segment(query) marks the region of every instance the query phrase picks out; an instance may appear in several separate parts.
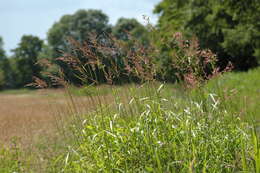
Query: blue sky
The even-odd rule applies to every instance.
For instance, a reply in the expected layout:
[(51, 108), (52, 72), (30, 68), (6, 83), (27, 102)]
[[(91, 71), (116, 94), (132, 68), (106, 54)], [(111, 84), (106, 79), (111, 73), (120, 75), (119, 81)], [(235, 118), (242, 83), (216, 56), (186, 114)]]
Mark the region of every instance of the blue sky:
[(145, 15), (150, 17), (151, 22), (155, 23), (157, 18), (152, 12), (154, 6), (160, 2), (160, 0), (0, 0), (0, 19), (1, 23), (0, 30), (0, 36), (2, 36), (4, 40), (5, 45), (4, 46), (5, 50), (10, 54), (10, 50), (15, 48), (19, 42), (22, 35), (26, 34), (30, 34), (39, 36), (40, 38), (45, 39), (47, 30), (52, 26), (54, 22), (59, 20), (62, 15), (67, 14), (71, 14), (80, 9), (100, 9), (109, 16), (111, 24), (115, 24), (118, 18), (122, 17), (133, 18), (137, 18), (140, 22), (144, 22), (142, 16)]

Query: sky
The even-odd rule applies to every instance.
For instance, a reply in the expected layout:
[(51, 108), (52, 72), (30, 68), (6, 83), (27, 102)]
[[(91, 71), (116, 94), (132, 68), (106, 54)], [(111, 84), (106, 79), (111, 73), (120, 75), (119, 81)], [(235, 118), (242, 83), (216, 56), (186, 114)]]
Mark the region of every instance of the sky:
[(109, 16), (111, 24), (115, 24), (118, 18), (122, 17), (131, 18), (135, 18), (144, 23), (143, 15), (149, 16), (151, 23), (156, 23), (157, 16), (152, 13), (154, 6), (160, 2), (160, 0), (0, 0), (0, 19), (1, 23), (0, 28), (0, 34), (4, 41), (4, 47), (8, 55), (10, 55), (10, 50), (16, 48), (22, 36), (22, 35), (29, 34), (38, 36), (42, 39), (46, 39), (46, 34), (49, 29), (56, 22), (65, 14), (72, 14), (80, 9), (98, 9), (102, 11)]

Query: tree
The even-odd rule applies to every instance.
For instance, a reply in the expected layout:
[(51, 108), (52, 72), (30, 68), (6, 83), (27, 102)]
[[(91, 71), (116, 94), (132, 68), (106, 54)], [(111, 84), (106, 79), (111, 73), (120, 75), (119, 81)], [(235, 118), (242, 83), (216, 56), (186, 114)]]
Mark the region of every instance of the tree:
[(45, 44), (43, 44), (42, 49), (38, 56), (38, 62), (41, 67), (41, 80), (42, 80), (49, 86), (56, 87), (60, 85), (58, 84), (53, 82), (53, 76), (58, 77), (59, 75), (59, 68), (56, 63), (52, 63), (52, 51), (49, 45)]
[(11, 70), (9, 61), (6, 56), (5, 52), (3, 48), (3, 41), (1, 37), (0, 38), (0, 89), (1, 89), (5, 88), (10, 87), (11, 78), (12, 76), (12, 72)]
[(5, 75), (3, 69), (3, 61), (5, 58), (5, 53), (3, 47), (3, 42), (1, 36), (0, 39), (0, 90), (5, 84)]
[(48, 32), (47, 36), (48, 42), (53, 52), (53, 57), (57, 57), (60, 56), (60, 52), (62, 51), (66, 51), (69, 43), (68, 42), (68, 38), (70, 37), (82, 43), (88, 40), (91, 36), (95, 35), (100, 36), (106, 32), (109, 33), (111, 32), (111, 28), (109, 24), (108, 23), (108, 16), (103, 13), (99, 10), (78, 10), (77, 12), (71, 15), (65, 15), (57, 22), (52, 26)]
[(3, 48), (3, 43), (4, 45), (2, 37), (0, 37), (0, 60), (4, 59), (6, 56), (5, 57), (5, 52)]
[[(54, 24), (48, 32), (48, 41), (52, 54), (53, 62), (59, 65), (63, 71), (66, 79), (74, 84), (80, 84), (81, 80), (76, 77), (75, 72), (68, 64), (61, 61), (57, 61), (56, 58), (62, 56), (62, 52), (71, 53), (69, 52), (73, 51), (71, 43), (67, 40), (72, 39), (82, 44), (85, 43), (91, 44), (91, 41), (93, 38), (98, 41), (106, 41), (106, 34), (111, 33), (111, 27), (108, 23), (109, 21), (108, 16), (99, 10), (78, 10), (77, 12), (71, 15), (64, 15), (59, 21)], [(81, 59), (87, 59), (85, 58), (78, 58)], [(81, 54), (76, 56), (82, 56)]]
[(148, 42), (148, 33), (145, 27), (141, 24), (135, 19), (120, 18), (117, 22), (115, 26), (114, 26), (112, 31), (114, 36), (118, 39), (126, 41), (129, 40), (129, 36), (131, 36), (135, 38), (135, 39), (139, 39), (144, 42)]
[(15, 60), (16, 70), (16, 87), (24, 87), (24, 86), (33, 82), (33, 77), (39, 77), (40, 75), (41, 67), (37, 64), (38, 60), (39, 53), (41, 52), (43, 44), (42, 40), (35, 36), (29, 35), (24, 35), (21, 39), (19, 45), (16, 49), (12, 50), (14, 54), (13, 59)]
[(260, 24), (258, 19), (260, 14), (260, 1), (256, 0), (250, 0), (246, 1), (240, 0), (228, 0), (224, 1), (206, 0), (198, 0), (194, 1), (188, 0), (164, 0), (156, 6), (154, 12), (160, 15), (158, 26), (165, 36), (169, 36), (173, 32), (180, 31), (189, 36), (196, 35), (199, 39), (202, 48), (209, 48), (218, 54), (219, 60), (219, 65), (223, 67), (227, 64), (228, 61), (231, 61), (237, 70), (246, 70), (257, 65), (257, 59), (260, 60), (260, 45), (259, 41), (260, 31)]

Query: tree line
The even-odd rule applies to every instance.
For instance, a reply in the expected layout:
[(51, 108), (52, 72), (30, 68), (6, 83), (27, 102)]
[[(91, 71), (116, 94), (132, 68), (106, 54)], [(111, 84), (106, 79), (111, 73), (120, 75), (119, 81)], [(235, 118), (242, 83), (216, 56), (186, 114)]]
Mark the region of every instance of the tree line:
[[(174, 82), (180, 79), (180, 73), (185, 73), (185, 69), (184, 65), (194, 69), (190, 62), (189, 58), (194, 56), (200, 59), (205, 58), (204, 52), (197, 53), (196, 50), (203, 49), (210, 49), (217, 57), (216, 65), (221, 69), (225, 68), (230, 61), (233, 65), (235, 70), (246, 70), (258, 66), (260, 58), (260, 24), (258, 19), (260, 12), (260, 2), (257, 0), (247, 0), (249, 1), (237, 0), (218, 1), (212, 0), (163, 0), (154, 8), (154, 13), (159, 15), (158, 25), (152, 27), (149, 24), (145, 26), (141, 24), (135, 19), (120, 18), (114, 26), (110, 25), (108, 16), (99, 10), (79, 10), (71, 15), (65, 15), (48, 30), (47, 35), (47, 43), (36, 36), (28, 35), (23, 35), (17, 48), (13, 49), (11, 57), (7, 57), (3, 48), (3, 41), (0, 36), (0, 89), (13, 88), (19, 88), (33, 82), (36, 77), (48, 80), (45, 74), (56, 74), (61, 69), (69, 82), (78, 85), (82, 85), (82, 81), (79, 77), (77, 72), (64, 58), (76, 57), (83, 64), (83, 68), (92, 67), (89, 63), (91, 58), (90, 54), (95, 54), (106, 68), (102, 68), (97, 65), (89, 71), (86, 70), (89, 75), (95, 73), (99, 75), (99, 80), (103, 81), (108, 80), (104, 77), (112, 70), (106, 69), (114, 64), (116, 64), (118, 70), (125, 72), (126, 67), (133, 65), (135, 62), (130, 61), (131, 57), (138, 57), (140, 53), (144, 56), (150, 55), (149, 58), (155, 65), (153, 68), (161, 69), (154, 75), (159, 79)], [(48, 60), (54, 65), (47, 68), (38, 63), (42, 60)], [(130, 74), (133, 76), (119, 75), (112, 80), (122, 80), (128, 77), (135, 78), (133, 73)], [(212, 69), (208, 66), (203, 68), (206, 73), (211, 73)], [(181, 63), (181, 56), (185, 56), (187, 60), (186, 64)], [(112, 58), (114, 62), (107, 62), (107, 56)], [(182, 33), (181, 39), (175, 35), (179, 32)], [(195, 37), (200, 46), (196, 45)], [(117, 46), (119, 42), (123, 46)], [(109, 47), (109, 53), (105, 51)], [(182, 65), (182, 69), (177, 68)], [(212, 57), (212, 54), (206, 56)], [(85, 55), (88, 50), (89, 54)], [(142, 52), (146, 49), (146, 53)], [(85, 48), (84, 51), (80, 48)], [(95, 47), (97, 44), (99, 48)]]
[(70, 45), (68, 42), (68, 38), (73, 38), (81, 43), (85, 42), (95, 35), (97, 39), (101, 40), (106, 35), (112, 35), (118, 39), (126, 40), (129, 31), (134, 37), (139, 38), (146, 34), (147, 32), (144, 26), (135, 19), (120, 18), (115, 26), (110, 25), (109, 22), (108, 16), (99, 10), (78, 10), (75, 14), (69, 15), (65, 15), (48, 30), (47, 37), (47, 42), (45, 42), (36, 36), (30, 35), (26, 35), (22, 36), (17, 48), (13, 49), (11, 57), (7, 57), (3, 48), (3, 41), (0, 36), (0, 88), (19, 88), (33, 82), (34, 77), (42, 77), (42, 72), (47, 71), (58, 72), (54, 65), (53, 68), (44, 69), (38, 62), (43, 59), (47, 59), (63, 68), (66, 73), (73, 83), (77, 83), (72, 75), (71, 70), (63, 63), (55, 59), (60, 57), (64, 51), (68, 50)]

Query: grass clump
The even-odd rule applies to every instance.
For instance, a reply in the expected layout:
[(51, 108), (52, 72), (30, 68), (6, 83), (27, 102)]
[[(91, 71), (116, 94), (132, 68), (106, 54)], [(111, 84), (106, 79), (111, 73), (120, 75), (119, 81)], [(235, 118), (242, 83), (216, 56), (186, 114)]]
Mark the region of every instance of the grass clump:
[[(246, 72), (228, 73), (215, 79), (210, 80), (203, 88), (206, 93), (210, 93), (214, 92), (220, 97), (222, 106), (227, 109), (234, 114), (238, 115), (244, 119), (251, 120), (256, 120), (255, 124), (256, 122), (259, 126), (260, 121), (260, 117), (257, 115), (260, 115), (259, 103), (260, 97), (260, 88), (259, 90), (260, 82), (259, 78), (260, 72), (260, 67)], [(198, 96), (198, 93), (194, 94)]]
[(78, 144), (74, 146), (70, 146), (68, 151), (57, 163), (60, 167), (61, 172), (229, 172), (244, 171), (253, 172), (259, 170), (259, 147), (257, 135), (250, 135), (250, 131), (253, 131), (253, 127), (232, 114), (227, 110), (219, 107), (218, 101), (218, 97), (212, 94), (208, 94), (204, 100), (197, 103), (188, 98), (185, 105), (178, 102), (179, 98), (174, 96), (166, 97), (161, 97), (166, 95), (162, 89), (162, 85), (158, 88), (151, 88), (150, 84), (143, 93), (138, 92), (139, 88), (133, 88), (129, 89), (127, 99), (115, 99), (111, 105), (100, 105), (98, 110), (91, 114), (87, 115), (85, 119), (74, 131)]
[(11, 147), (8, 148), (3, 146), (0, 147), (0, 171), (1, 173), (20, 172), (24, 172), (28, 165), (28, 160), (25, 160), (24, 156), (22, 155), (24, 154), (21, 149), (19, 145), (18, 147), (17, 140), (18, 139), (13, 138)]

